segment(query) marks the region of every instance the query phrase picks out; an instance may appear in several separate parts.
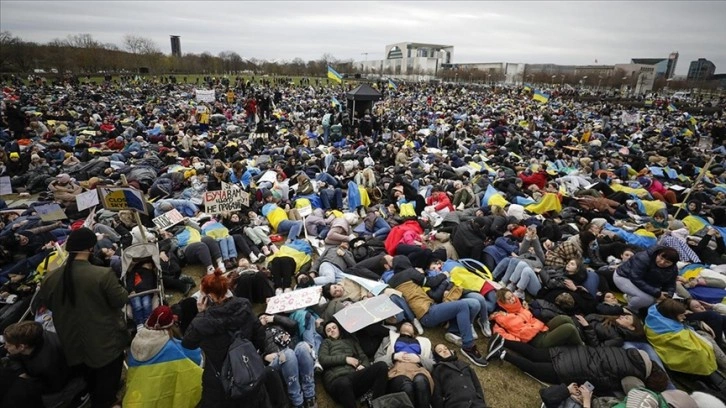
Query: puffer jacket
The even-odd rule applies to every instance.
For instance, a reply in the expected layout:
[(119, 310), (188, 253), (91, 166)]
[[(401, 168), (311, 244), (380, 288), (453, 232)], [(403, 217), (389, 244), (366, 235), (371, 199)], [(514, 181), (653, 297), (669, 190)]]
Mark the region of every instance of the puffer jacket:
[(337, 339), (326, 338), (321, 345), (318, 353), (319, 361), (324, 370), (323, 377), (326, 387), (329, 387), (336, 379), (355, 372), (356, 368), (346, 363), (346, 357), (353, 357), (358, 359), (359, 363), (366, 367), (370, 365), (369, 360), (357, 340), (351, 337), (345, 337)]
[(661, 292), (666, 292), (671, 296), (675, 293), (676, 279), (678, 275), (677, 267), (675, 264), (667, 268), (662, 268), (658, 267), (655, 261), (658, 253), (665, 248), (657, 245), (644, 251), (638, 252), (627, 261), (623, 263), (616, 269), (616, 273), (620, 276), (628, 279), (640, 290), (654, 297), (659, 297)]
[(264, 355), (281, 352), (284, 348), (276, 341), (275, 336), (283, 331), (288, 333), (290, 337), (290, 344), (287, 346), (292, 349), (296, 343), (298, 328), (297, 322), (289, 317), (281, 315), (272, 315), (274, 321), (263, 326), (265, 333), (265, 345), (262, 351)]
[(596, 314), (590, 314), (585, 317), (589, 325), (583, 328), (584, 338), (587, 345), (595, 347), (621, 347), (625, 341), (646, 341), (645, 336), (638, 336), (632, 331), (622, 327), (615, 323), (611, 325), (605, 323), (604, 318), (610, 317)]
[(575, 383), (581, 384), (588, 380), (599, 392), (606, 393), (621, 390), (621, 380), (628, 375), (645, 380), (645, 363), (638, 350), (634, 349), (625, 349), (614, 347), (596, 347), (584, 346), (582, 347), (555, 347), (550, 349), (550, 355), (554, 369), (562, 383), (566, 384)]
[(220, 370), (232, 340), (230, 333), (239, 331), (242, 338), (249, 339), (259, 351), (265, 347), (265, 332), (256, 316), (253, 312), (251, 303), (247, 299), (234, 297), (228, 299), (221, 304), (214, 304), (195, 316), (186, 331), (182, 343), (183, 347), (189, 349), (201, 348), (206, 357), (204, 370), (202, 378), (203, 393), (201, 407), (237, 407), (240, 401), (228, 400), (220, 382), (216, 375), (214, 370)]
[(521, 301), (515, 297), (515, 303), (509, 304), (498, 301), (498, 305), (505, 313), (498, 313), (491, 318), (495, 323), (493, 330), (507, 340), (518, 341), (526, 343), (533, 339), (537, 334), (547, 331), (548, 327), (541, 321), (534, 317), (531, 311), (523, 307)]
[(404, 298), (415, 315), (419, 319), (427, 313), (430, 307), (434, 304), (434, 300), (423, 290), (423, 285), (434, 289), (443, 283), (446, 279), (446, 275), (440, 274), (432, 277), (428, 277), (412, 267), (410, 260), (405, 256), (394, 256), (392, 263), (393, 265), (394, 274), (388, 282), (389, 286), (401, 292)]
[(480, 382), (476, 374), (469, 364), (463, 361), (456, 360), (452, 361), (441, 362), (435, 365), (432, 372), (435, 384), (431, 402), (432, 407), (437, 408), (486, 408), (487, 406), (483, 390)]

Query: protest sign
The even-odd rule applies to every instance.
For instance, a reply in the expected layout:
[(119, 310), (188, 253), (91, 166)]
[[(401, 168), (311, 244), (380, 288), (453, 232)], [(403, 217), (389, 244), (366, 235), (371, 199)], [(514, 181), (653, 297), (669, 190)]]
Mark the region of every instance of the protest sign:
[(316, 286), (284, 293), (270, 298), (267, 304), (266, 313), (273, 314), (295, 310), (318, 304), (320, 300), (322, 288), (321, 286)]
[(111, 211), (130, 210), (138, 211), (140, 213), (147, 214), (147, 212), (143, 197), (141, 192), (135, 189), (128, 187), (97, 187), (97, 191), (99, 195), (99, 200), (104, 208)]
[(243, 206), (249, 206), (249, 194), (240, 188), (231, 184), (223, 183), (223, 190), (209, 191), (204, 194), (204, 199), (205, 211), (210, 214), (215, 214), (227, 211), (234, 211), (242, 209)]
[(210, 102), (210, 103), (215, 101), (215, 91), (213, 90), (207, 90), (195, 89), (196, 101), (199, 102)]
[(343, 273), (343, 276), (357, 283), (370, 292), (374, 295), (378, 295), (384, 291), (388, 286), (387, 284), (369, 279), (364, 278), (354, 275)]
[(392, 302), (388, 296), (376, 296), (352, 304), (344, 308), (335, 314), (334, 317), (348, 333), (353, 333), (361, 329), (395, 315), (403, 311), (397, 305)]
[(49, 203), (51, 204), (39, 205), (33, 207), (40, 218), (44, 221), (55, 221), (67, 219), (67, 217), (60, 205), (56, 203)]
[(76, 196), (76, 200), (78, 211), (82, 211), (88, 208), (95, 206), (99, 204), (99, 200), (97, 191), (95, 190), (90, 190), (82, 193)]
[(158, 229), (167, 229), (183, 221), (184, 221), (184, 216), (175, 209), (173, 209), (155, 218), (154, 217), (153, 222)]
[(0, 177), (0, 195), (6, 195), (13, 194), (10, 177), (6, 176), (2, 176), (4, 177)]

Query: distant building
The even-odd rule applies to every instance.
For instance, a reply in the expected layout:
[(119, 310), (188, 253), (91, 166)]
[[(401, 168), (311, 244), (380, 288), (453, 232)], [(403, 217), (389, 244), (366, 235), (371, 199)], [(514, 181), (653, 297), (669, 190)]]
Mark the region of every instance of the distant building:
[(171, 35), (170, 37), (171, 43), (171, 52), (172, 56), (177, 57), (181, 57), (182, 55), (181, 49), (180, 36), (175, 35)]
[(687, 78), (689, 80), (707, 80), (714, 76), (715, 70), (715, 65), (710, 61), (704, 58), (698, 58), (700, 59), (691, 62), (689, 68)]
[(385, 75), (385, 74), (399, 76), (422, 75), (436, 75), (441, 68), (442, 64), (449, 64), (453, 59), (454, 46), (422, 43), (403, 42), (385, 46), (385, 58), (382, 60), (359, 61), (355, 63), (356, 67), (365, 73), (375, 73)]
[(668, 58), (637, 58), (631, 59), (631, 64), (638, 64), (655, 66), (655, 76), (662, 76), (669, 80), (674, 75), (679, 56), (678, 52), (672, 52)]
[(446, 70), (477, 70), (487, 73), (492, 79), (492, 81), (499, 82), (503, 80), (504, 83), (511, 84), (519, 84), (523, 83), (526, 63), (518, 63), (493, 62), (495, 63), (456, 63), (442, 64), (442, 68)]

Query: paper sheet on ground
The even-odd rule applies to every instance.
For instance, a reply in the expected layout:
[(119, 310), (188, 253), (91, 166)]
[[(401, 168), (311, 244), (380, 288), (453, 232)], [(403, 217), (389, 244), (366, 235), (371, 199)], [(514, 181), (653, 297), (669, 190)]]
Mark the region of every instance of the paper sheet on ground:
[(94, 189), (82, 193), (76, 196), (76, 199), (78, 210), (81, 211), (99, 204), (99, 199), (97, 191)]
[(67, 219), (67, 217), (60, 205), (56, 203), (49, 204), (36, 206), (34, 208), (36, 212), (40, 217), (44, 221), (55, 221)]
[(400, 308), (390, 300), (389, 296), (384, 295), (366, 299), (352, 304), (337, 312), (334, 317), (349, 333), (353, 333), (365, 327), (378, 322), (402, 312)]
[(377, 296), (389, 286), (383, 282), (379, 282), (364, 278), (354, 275), (343, 273), (345, 277), (357, 283), (373, 294)]
[(13, 194), (11, 182), (11, 178), (7, 176), (2, 176), (4, 177), (0, 177), (0, 195), (8, 195)]
[(270, 298), (267, 304), (266, 313), (272, 314), (291, 311), (314, 305), (319, 303), (323, 287), (319, 286), (312, 287), (288, 292)]

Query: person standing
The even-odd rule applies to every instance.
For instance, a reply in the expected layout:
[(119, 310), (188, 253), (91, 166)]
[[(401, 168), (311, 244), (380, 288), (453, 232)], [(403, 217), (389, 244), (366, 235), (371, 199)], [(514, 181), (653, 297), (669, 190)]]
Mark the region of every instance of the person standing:
[(88, 384), (93, 408), (107, 408), (114, 405), (121, 378), (121, 372), (124, 357), (123, 353), (130, 340), (122, 309), (128, 303), (128, 293), (110, 268), (94, 266), (88, 260), (98, 240), (95, 233), (87, 228), (80, 228), (70, 234), (66, 242), (66, 250), (69, 254), (64, 268), (48, 275), (42, 283), (38, 298), (53, 314), (53, 321), (64, 351), (68, 365), (84, 375)]

